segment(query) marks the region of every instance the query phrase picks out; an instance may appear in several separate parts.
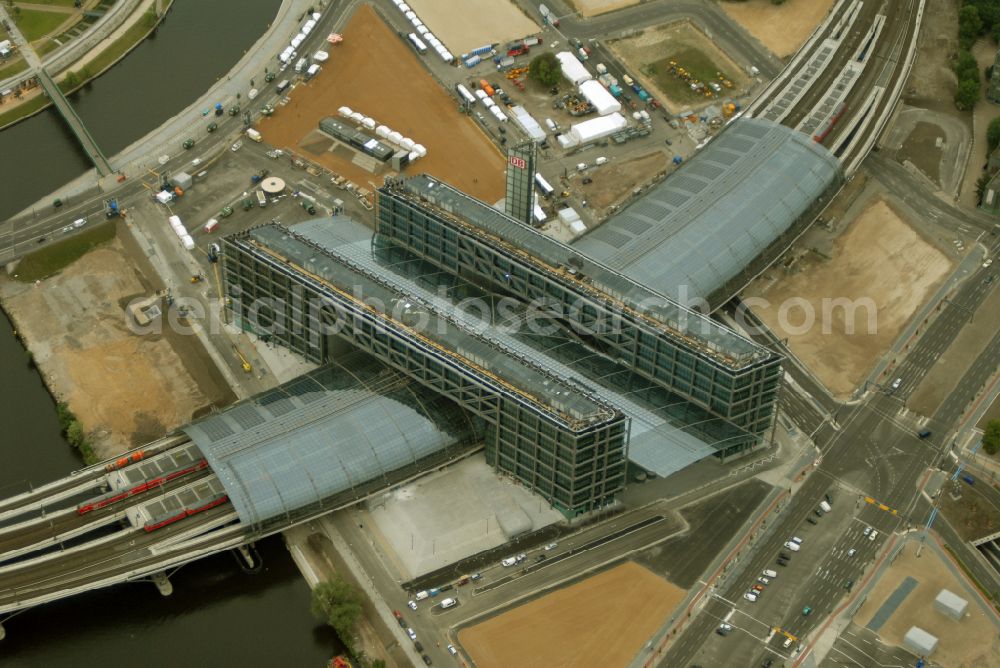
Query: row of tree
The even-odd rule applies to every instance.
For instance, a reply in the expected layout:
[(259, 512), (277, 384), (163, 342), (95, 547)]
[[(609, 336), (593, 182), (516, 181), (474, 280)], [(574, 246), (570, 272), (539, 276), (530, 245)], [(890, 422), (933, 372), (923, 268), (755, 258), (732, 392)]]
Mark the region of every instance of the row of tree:
[(963, 0), (959, 13), (959, 50), (952, 65), (959, 81), (954, 98), (956, 106), (961, 110), (971, 110), (981, 97), (981, 79), (978, 65), (971, 52), (972, 45), (982, 36), (990, 36), (996, 41), (1000, 42), (1000, 0)]
[(66, 403), (60, 402), (57, 406), (57, 416), (60, 426), (62, 435), (66, 438), (70, 445), (80, 451), (84, 461), (88, 465), (96, 463), (99, 459), (87, 437), (81, 424)]
[(358, 646), (355, 636), (356, 628), (362, 614), (362, 594), (337, 572), (326, 581), (320, 583), (312, 590), (311, 601), (311, 610), (313, 615), (333, 628), (351, 656), (360, 668), (384, 668), (385, 664), (381, 659), (369, 659)]

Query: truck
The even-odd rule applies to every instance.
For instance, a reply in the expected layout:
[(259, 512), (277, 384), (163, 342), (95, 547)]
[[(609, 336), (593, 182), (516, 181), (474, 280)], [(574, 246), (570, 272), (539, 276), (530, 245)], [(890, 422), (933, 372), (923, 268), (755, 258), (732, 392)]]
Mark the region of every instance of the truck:
[(246, 131), (246, 136), (251, 140), (258, 143), (262, 141), (262, 135), (256, 129), (252, 128), (248, 128)]
[(616, 84), (610, 84), (609, 89), (610, 93), (616, 98), (622, 97), (622, 91), (621, 87)]
[(529, 47), (539, 46), (542, 42), (541, 38), (532, 36), (534, 37), (527, 37), (522, 40), (525, 47)]
[(515, 63), (515, 59), (509, 55), (505, 57), (499, 57), (495, 60), (498, 71), (504, 71), (512, 67)]
[(559, 27), (559, 20), (549, 9), (545, 4), (539, 4), (539, 11), (543, 19), (543, 22), (554, 27)]
[(640, 87), (637, 93), (641, 101), (645, 102), (650, 99), (650, 95), (645, 90)]
[(480, 88), (488, 97), (492, 97), (495, 93), (495, 91), (493, 88), (485, 79), (481, 79), (479, 83)]
[(218, 228), (219, 224), (218, 220), (214, 218), (210, 218), (206, 223), (203, 228), (205, 233), (212, 233)]
[(602, 75), (607, 73), (607, 69), (605, 65), (602, 63), (597, 63), (596, 68), (597, 72)]
[(623, 73), (622, 78), (623, 83), (627, 86), (633, 86), (635, 82), (634, 81), (628, 74)]
[(529, 53), (529, 47), (522, 43), (513, 43), (508, 46), (506, 55), (512, 57), (523, 55)]

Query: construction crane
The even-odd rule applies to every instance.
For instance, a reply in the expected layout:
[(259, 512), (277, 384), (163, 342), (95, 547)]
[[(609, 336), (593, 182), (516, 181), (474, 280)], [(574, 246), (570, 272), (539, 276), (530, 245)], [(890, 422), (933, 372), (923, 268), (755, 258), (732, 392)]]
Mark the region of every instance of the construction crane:
[(243, 371), (248, 373), (252, 371), (252, 367), (250, 363), (244, 355), (240, 351), (234, 344), (233, 348), (236, 354), (240, 360), (242, 364)]

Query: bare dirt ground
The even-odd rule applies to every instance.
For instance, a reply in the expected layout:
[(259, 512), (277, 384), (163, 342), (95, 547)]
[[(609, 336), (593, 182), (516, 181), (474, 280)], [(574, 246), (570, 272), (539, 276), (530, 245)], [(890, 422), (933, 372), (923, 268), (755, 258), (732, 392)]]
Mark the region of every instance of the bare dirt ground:
[(504, 192), (504, 158), (472, 120), (458, 112), (456, 103), (429, 74), (413, 53), (368, 5), (361, 5), (344, 30), (345, 41), (330, 50), (330, 57), (323, 71), (310, 82), (297, 86), (290, 94), (291, 101), (260, 122), (259, 129), (268, 143), (300, 153), (365, 187), (379, 186), (390, 171), (374, 174), (352, 162), (354, 152), (346, 149), (333, 153), (328, 151), (331, 141), (312, 141), (320, 120), (327, 116), (338, 116), (337, 108), (346, 106), (376, 119), (426, 147), (429, 153), (406, 170), (414, 173), (427, 172), (476, 197), (490, 203), (500, 200)]
[(906, 103), (916, 106), (940, 107), (942, 111), (948, 109), (957, 114), (953, 101), (957, 80), (951, 66), (951, 57), (958, 49), (958, 0), (926, 0), (920, 35), (917, 45), (917, 53), (905, 91)]
[[(968, 541), (975, 540), (994, 533), (1000, 530), (1000, 508), (996, 508), (975, 486), (971, 486), (963, 481), (949, 481), (943, 485), (939, 499), (942, 513), (948, 520), (962, 539)], [(951, 494), (953, 489), (959, 490), (960, 498), (954, 499)], [(983, 484), (982, 480), (977, 484)]]
[(942, 131), (935, 125), (925, 122), (917, 122), (913, 130), (903, 144), (898, 154), (900, 160), (909, 160), (933, 181), (940, 185), (940, 165), (942, 150), (936, 146), (936, 142), (943, 137)]
[(644, 643), (682, 599), (686, 592), (671, 584), (634, 562), (629, 562), (518, 607), (482, 623), (459, 631), (459, 640), (479, 668), (495, 668), (507, 666), (554, 668), (595, 665), (595, 658), (600, 657), (599, 665), (606, 668), (625, 667)]
[(127, 327), (124, 306), (133, 298), (151, 293), (129, 260), (122, 240), (116, 240), (109, 245), (94, 250), (58, 274), (33, 286), (2, 280), (0, 286), (5, 305), (29, 345), (39, 367), (59, 401), (66, 401), (83, 425), (100, 457), (108, 457), (153, 439), (186, 422), (212, 402), (212, 397), (203, 392), (186, 364), (200, 365), (197, 360), (183, 361), (166, 335), (135, 336)]
[(687, 49), (699, 52), (708, 60), (714, 63), (718, 71), (722, 72), (734, 83), (734, 88), (725, 90), (716, 97), (706, 99), (697, 108), (713, 104), (720, 104), (723, 100), (740, 96), (746, 89), (749, 82), (741, 67), (719, 48), (696, 26), (688, 21), (676, 21), (654, 28), (645, 30), (642, 34), (632, 37), (605, 41), (605, 45), (622, 61), (630, 66), (630, 73), (671, 112), (676, 113), (694, 107), (691, 103), (671, 98), (658, 86), (654, 85), (653, 77), (646, 73), (648, 65), (669, 58), (673, 54)]
[(539, 32), (540, 27), (519, 8), (508, 0), (415, 0), (407, 3), (420, 19), (445, 45), (456, 57), (473, 49), (488, 44), (503, 43)]
[[(977, 425), (978, 428), (983, 429), (988, 422), (992, 420), (1000, 420), (1000, 399), (996, 399), (990, 406)], [(1000, 461), (1000, 453), (994, 458), (998, 461)]]
[[(934, 549), (924, 547), (919, 560), (916, 556), (917, 545), (910, 541), (874, 586), (854, 619), (855, 623), (865, 626), (889, 596), (907, 576), (913, 577), (918, 583), (878, 632), (880, 640), (887, 644), (901, 646), (903, 637), (910, 627), (917, 626), (937, 637), (940, 642), (931, 658), (932, 664), (954, 668), (968, 668), (997, 665), (993, 657), (1000, 656), (1000, 635), (996, 626), (973, 599), (971, 594), (959, 581), (953, 572)], [(933, 609), (933, 601), (943, 587), (969, 601), (966, 617), (958, 622)]]
[(664, 171), (667, 167), (669, 161), (663, 152), (658, 151), (623, 161), (614, 161), (600, 169), (595, 176), (592, 185), (580, 186), (588, 191), (586, 196), (589, 207), (600, 213), (612, 205), (618, 203), (631, 193), (632, 189), (650, 180), (654, 175)]
[(783, 5), (776, 5), (770, 0), (748, 0), (744, 2), (721, 2), (720, 5), (727, 15), (742, 26), (778, 57), (784, 58), (794, 53), (806, 40), (811, 33), (822, 21), (834, 3), (834, 0), (787, 0)]
[[(833, 243), (825, 258), (812, 251), (800, 257), (787, 269), (775, 267), (756, 280), (745, 292), (746, 297), (766, 300), (761, 306), (751, 304), (755, 313), (781, 338), (789, 338), (789, 348), (815, 373), (831, 392), (841, 397), (847, 397), (863, 378), (876, 360), (893, 342), (907, 321), (953, 267), (949, 258), (935, 247), (922, 239), (881, 196), (867, 203), (861, 213)], [(846, 299), (859, 306), (853, 310), (835, 306), (838, 299)], [(872, 310), (874, 306), (875, 328), (870, 327)], [(815, 317), (808, 327), (807, 311)]]
[(907, 406), (922, 415), (932, 416), (938, 407), (951, 392), (992, 339), (996, 333), (996, 323), (1000, 321), (1000, 292), (994, 286), (971, 322), (966, 325), (944, 353), (940, 355), (916, 391), (908, 398)]
[(568, 0), (568, 4), (574, 7), (582, 17), (590, 17), (639, 4), (643, 0)]

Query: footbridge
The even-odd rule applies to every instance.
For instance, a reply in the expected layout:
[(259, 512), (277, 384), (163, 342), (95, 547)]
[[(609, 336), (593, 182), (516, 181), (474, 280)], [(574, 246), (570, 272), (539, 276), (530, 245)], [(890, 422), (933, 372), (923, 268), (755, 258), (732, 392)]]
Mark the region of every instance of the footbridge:
[(93, 163), (99, 175), (104, 176), (111, 174), (113, 170), (107, 158), (75, 110), (56, 83), (44, 68), (40, 59), (4, 8), (0, 7), (0, 19), (4, 19), (9, 28), (10, 39), (15, 43), (30, 68), (30, 72), (36, 76), (44, 91), (61, 115)]
[(113, 170), (107, 158), (89, 131), (84, 123), (58, 86), (44, 68), (40, 67), (36, 70), (36, 75), (44, 90), (67, 124), (95, 166), (99, 175), (104, 176), (111, 174)]
[(446, 399), (430, 397), (415, 381), (360, 352), (354, 352), (291, 382), (188, 425), (176, 433), (116, 459), (87, 468), (37, 489), (0, 501), (0, 625), (22, 610), (75, 594), (128, 581), (153, 580), (164, 594), (170, 592), (169, 575), (183, 564), (220, 551), (238, 549), (253, 567), (249, 543), (353, 503), (476, 450), (480, 441), (478, 429), (467, 413)]

